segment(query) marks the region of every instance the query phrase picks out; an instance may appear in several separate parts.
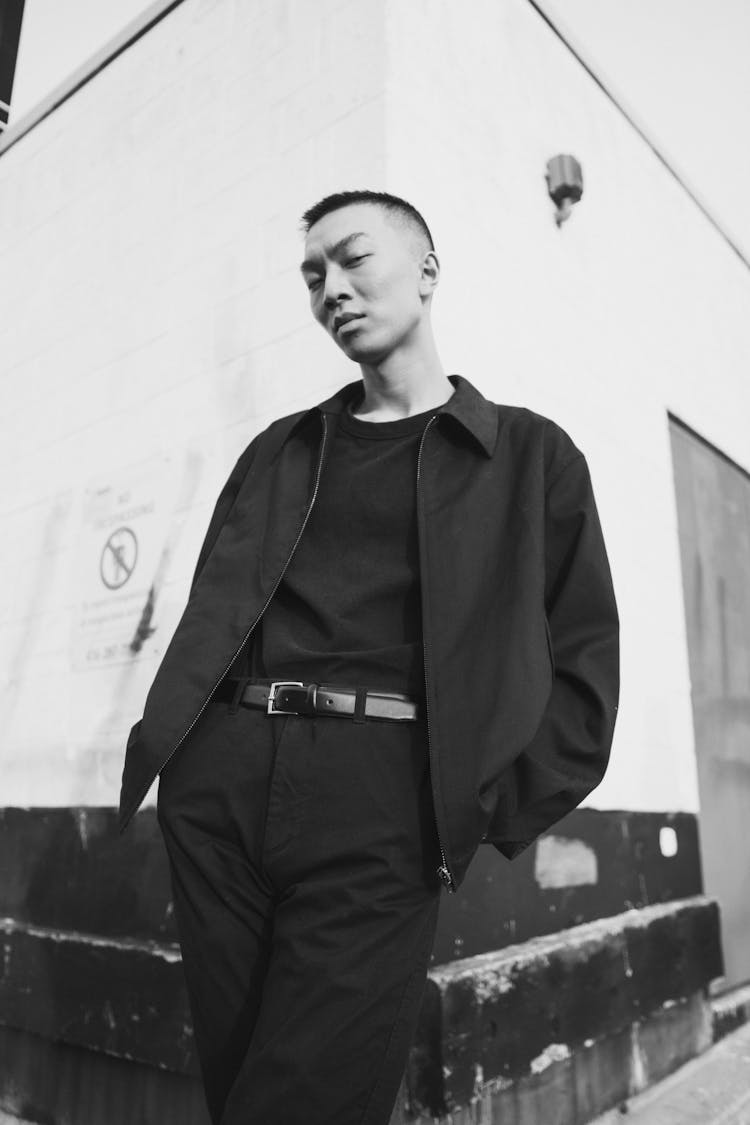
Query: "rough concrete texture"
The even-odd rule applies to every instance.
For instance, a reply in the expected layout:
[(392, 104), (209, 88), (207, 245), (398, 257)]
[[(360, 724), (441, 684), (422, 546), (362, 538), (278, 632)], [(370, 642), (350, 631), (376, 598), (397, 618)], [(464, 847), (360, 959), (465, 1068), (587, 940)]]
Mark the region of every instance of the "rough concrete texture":
[(0, 1025), (0, 1107), (11, 1119), (53, 1125), (210, 1125), (199, 1079), (105, 1053), (50, 1040), (40, 1035)]
[(177, 945), (143, 942), (21, 924), (0, 918), (0, 938), (3, 955), (3, 972), (0, 978), (0, 1004), (3, 1025), (23, 1029), (50, 1040), (85, 1047), (153, 1065), (161, 1065), (178, 1074), (197, 1074), (192, 1032), (184, 987), (184, 975)]
[(750, 1125), (750, 1023), (722, 1039), (699, 1058), (691, 1060), (668, 1078), (631, 1100), (620, 1109), (614, 1109), (593, 1121), (589, 1125), (622, 1125), (626, 1121), (631, 1125)]
[(558, 1045), (545, 1053), (526, 1074), (513, 1080), (500, 1078), (483, 1083), (466, 1104), (440, 1116), (410, 1116), (407, 1086), (402, 1087), (390, 1125), (425, 1125), (438, 1121), (442, 1125), (583, 1125), (606, 1107), (624, 1105), (631, 1095), (705, 1049), (710, 1016), (702, 993), (656, 1012), (641, 1022), (596, 1040), (588, 1040), (577, 1049), (569, 1050)]
[[(711, 1019), (705, 995), (708, 983), (722, 972), (717, 909), (713, 901), (699, 897), (632, 911), (434, 969), (430, 971), (408, 1079), (411, 1112), (440, 1117), (487, 1098), (509, 1100), (503, 1090), (532, 1090), (553, 1083), (558, 1087), (563, 1122), (583, 1121), (578, 1104), (583, 1101), (590, 1116), (616, 1099), (639, 1090), (705, 1048), (711, 1042)], [(507, 1120), (534, 1120), (514, 1113)]]
[[(442, 1125), (580, 1125), (616, 1125), (630, 1120), (638, 1125), (669, 1125), (693, 1121), (702, 1125), (750, 1125), (750, 985), (715, 998), (708, 1007), (703, 992), (678, 1003), (669, 1005), (627, 1030), (584, 1045), (583, 1049), (513, 1083), (488, 1082), (473, 1103), (439, 1119)], [(408, 1115), (407, 1084), (403, 1084), (390, 1125), (425, 1125), (429, 1118), (414, 1119)], [(710, 1026), (716, 1043), (727, 1036), (726, 1047), (705, 1049)], [(603, 1105), (614, 1107), (592, 1121)], [(687, 1104), (693, 1116), (685, 1116)]]
[(750, 1021), (750, 984), (717, 997), (712, 1001), (713, 1019), (713, 1038), (716, 1042), (726, 1035)]

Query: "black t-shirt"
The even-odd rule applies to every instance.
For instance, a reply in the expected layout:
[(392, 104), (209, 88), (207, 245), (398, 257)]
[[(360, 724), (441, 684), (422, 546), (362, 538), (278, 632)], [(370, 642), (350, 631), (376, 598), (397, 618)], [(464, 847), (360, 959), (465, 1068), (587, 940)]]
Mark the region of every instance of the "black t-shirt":
[(292, 679), (424, 694), (416, 493), (417, 456), (422, 433), (437, 408), (409, 418), (375, 423), (355, 418), (350, 411), (342, 413), (321, 478), (318, 494), (304, 533), (284, 577), (259, 624), (255, 643), (262, 660), (254, 662), (254, 672), (276, 679)]

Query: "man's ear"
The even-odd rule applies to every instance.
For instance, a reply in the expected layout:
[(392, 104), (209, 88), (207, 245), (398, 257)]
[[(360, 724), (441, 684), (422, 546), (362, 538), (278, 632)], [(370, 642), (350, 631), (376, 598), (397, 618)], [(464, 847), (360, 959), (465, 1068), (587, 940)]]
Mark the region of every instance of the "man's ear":
[(420, 294), (423, 296), (430, 296), (438, 285), (440, 274), (440, 265), (438, 257), (434, 250), (430, 250), (425, 255), (422, 261), (420, 269)]

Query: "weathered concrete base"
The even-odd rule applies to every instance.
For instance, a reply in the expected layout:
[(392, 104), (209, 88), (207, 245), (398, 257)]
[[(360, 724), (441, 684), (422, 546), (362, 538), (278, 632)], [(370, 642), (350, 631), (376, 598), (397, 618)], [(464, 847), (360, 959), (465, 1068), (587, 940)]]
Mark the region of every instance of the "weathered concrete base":
[(707, 986), (722, 970), (716, 903), (699, 897), (604, 919), (515, 947), (441, 967), (431, 972), (417, 1038), (391, 1125), (438, 1121), (450, 1125), (580, 1125), (654, 1083), (706, 1049), (713, 1040), (712, 1008)]
[(461, 1125), (583, 1125), (602, 1112), (603, 1108), (622, 1105), (632, 1096), (647, 1088), (705, 1050), (710, 1045), (711, 1011), (704, 994), (699, 994), (660, 1011), (631, 1028), (584, 1045), (566, 1057), (556, 1058), (552, 1050), (549, 1061), (542, 1069), (512, 1081), (498, 1079), (482, 1085), (469, 1104), (441, 1117), (411, 1116), (408, 1109), (408, 1088), (405, 1081), (390, 1125)]
[[(713, 1037), (713, 1005), (708, 996), (709, 982), (722, 974), (717, 903), (700, 896), (617, 915), (489, 953), (436, 967), (429, 973), (419, 1023), (402, 1088), (392, 1119), (393, 1125), (439, 1123), (453, 1125), (581, 1125), (654, 1083), (709, 1047)], [(175, 1125), (208, 1125), (200, 1084), (195, 1077), (83, 1046), (60, 1042), (28, 1030), (0, 1026), (0, 1108), (45, 1125), (133, 1125), (133, 1121)]]
[(716, 997), (712, 1000), (713, 1022), (713, 1039), (717, 1041), (750, 1021), (750, 985), (746, 985)]
[[(439, 1120), (453, 1125), (582, 1125), (601, 1112), (602, 1107), (622, 1105), (632, 1095), (649, 1086), (708, 1047), (704, 1034), (711, 1023), (705, 998), (700, 994), (633, 1027), (630, 1031), (607, 1037), (577, 1051), (567, 1058), (553, 1061), (539, 1073), (529, 1075), (504, 1088), (502, 1083), (490, 1083), (470, 1105)], [(435, 1121), (422, 1117), (419, 1122)]]
[(0, 976), (0, 1023), (34, 1033), (48, 1041), (63, 1039), (68, 1044), (167, 1068), (175, 1072), (198, 1075), (179, 947), (175, 944), (147, 942), (35, 926), (0, 918), (0, 938), (3, 944), (3, 967)]
[(210, 1125), (200, 1081), (195, 1078), (84, 1048), (52, 1041), (23, 1030), (0, 1026), (0, 1109), (7, 1114), (43, 1125), (195, 1125)]

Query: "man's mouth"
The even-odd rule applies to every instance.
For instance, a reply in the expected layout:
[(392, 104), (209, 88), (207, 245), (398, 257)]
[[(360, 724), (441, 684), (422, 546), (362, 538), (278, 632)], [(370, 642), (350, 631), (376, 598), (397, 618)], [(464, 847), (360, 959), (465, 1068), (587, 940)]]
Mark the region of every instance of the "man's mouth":
[(337, 335), (346, 325), (358, 320), (362, 319), (364, 314), (356, 314), (348, 313), (346, 314), (342, 314), (334, 318), (333, 325), (334, 331)]

